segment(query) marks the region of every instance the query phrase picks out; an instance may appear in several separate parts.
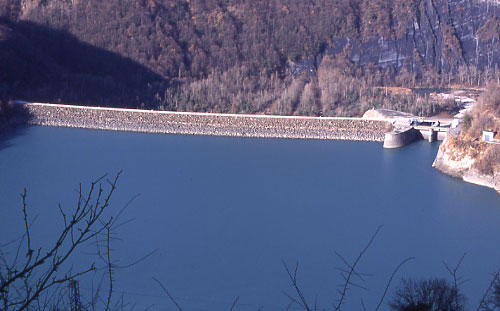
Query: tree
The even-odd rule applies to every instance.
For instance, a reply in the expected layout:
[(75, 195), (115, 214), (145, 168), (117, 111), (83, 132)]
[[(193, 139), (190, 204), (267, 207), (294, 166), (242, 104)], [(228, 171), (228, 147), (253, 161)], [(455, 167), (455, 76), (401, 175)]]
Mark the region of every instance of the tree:
[(400, 287), (396, 289), (392, 300), (389, 305), (392, 310), (397, 311), (460, 311), (464, 310), (465, 302), (465, 297), (460, 291), (459, 287), (452, 284), (447, 280), (438, 278), (422, 279), (405, 278), (401, 280)]
[(492, 291), (487, 300), (486, 303), (481, 305), (482, 310), (492, 311), (495, 310), (500, 310), (500, 273), (496, 272), (494, 275), (492, 283)]
[(476, 310), (491, 311), (495, 311), (500, 310), (500, 269), (493, 273), (492, 279), (481, 300), (479, 306)]
[[(0, 309), (5, 311), (12, 310), (63, 310), (68, 309), (69, 301), (63, 295), (68, 284), (75, 288), (73, 280), (96, 269), (96, 261), (81, 270), (75, 271), (68, 265), (78, 249), (91, 242), (103, 240), (108, 243), (101, 244), (104, 250), (98, 250), (99, 255), (106, 264), (105, 270), (109, 278), (107, 297), (101, 299), (103, 306), (103, 310), (111, 310), (112, 292), (113, 285), (112, 274), (113, 265), (110, 258), (109, 246), (110, 234), (118, 217), (106, 216), (120, 173), (112, 179), (108, 179), (106, 175), (92, 182), (86, 192), (80, 184), (77, 203), (73, 211), (69, 213), (59, 205), (58, 207), (63, 221), (63, 225), (51, 247), (45, 248), (34, 245), (32, 233), (33, 218), (29, 217), (26, 188), (21, 195), (24, 224), (24, 232), (21, 237), (0, 246)], [(95, 309), (97, 301), (91, 301), (90, 309)]]
[[(336, 254), (346, 267), (337, 267), (343, 280), (343, 281), (337, 290), (338, 297), (332, 305), (334, 311), (339, 311), (344, 310), (345, 302), (349, 292), (352, 287), (356, 287), (364, 289), (366, 274), (359, 271), (358, 266), (362, 258), (373, 242), (383, 226), (379, 226), (369, 241), (353, 262), (349, 262), (340, 254), (336, 252)], [(286, 262), (282, 260), (283, 265), (285, 269), (295, 293), (295, 296), (282, 292), (291, 300), (287, 309), (294, 304), (301, 309), (307, 311), (318, 310), (317, 301), (313, 305), (309, 303), (303, 293), (298, 281), (297, 275), (299, 263), (296, 263), (294, 270), (290, 269)], [(393, 279), (401, 267), (410, 261), (414, 259), (414, 257), (409, 257), (400, 262), (400, 263), (393, 271), (387, 282), (385, 289), (377, 305), (374, 309), (375, 311), (379, 311), (385, 299)], [(362, 299), (361, 303), (364, 309), (366, 309)], [(419, 310), (411, 310), (414, 311), (421, 311)]]

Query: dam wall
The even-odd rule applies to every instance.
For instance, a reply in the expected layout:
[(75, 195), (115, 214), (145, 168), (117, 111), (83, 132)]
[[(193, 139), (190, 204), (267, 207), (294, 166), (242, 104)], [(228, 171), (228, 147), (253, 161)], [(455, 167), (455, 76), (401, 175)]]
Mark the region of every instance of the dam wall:
[[(447, 134), (447, 132), (439, 131), (440, 132), (436, 132), (432, 133), (435, 135), (435, 140), (439, 141), (443, 141), (445, 138)], [(424, 140), (429, 140), (431, 133), (430, 135), (430, 131), (422, 130), (418, 132), (420, 132)]]
[(389, 122), (384, 121), (353, 118), (306, 117), (226, 114), (174, 112), (77, 106), (34, 103), (18, 103), (23, 106), (30, 117), (28, 123), (33, 125), (54, 126), (138, 132), (173, 134), (226, 136), (241, 137), (288, 138), (321, 139), (371, 141), (384, 141), (384, 132)]
[(420, 131), (416, 130), (412, 127), (408, 127), (408, 128), (391, 132), (385, 134), (384, 144), (383, 147), (386, 148), (399, 148), (407, 145), (418, 139), (422, 138)]

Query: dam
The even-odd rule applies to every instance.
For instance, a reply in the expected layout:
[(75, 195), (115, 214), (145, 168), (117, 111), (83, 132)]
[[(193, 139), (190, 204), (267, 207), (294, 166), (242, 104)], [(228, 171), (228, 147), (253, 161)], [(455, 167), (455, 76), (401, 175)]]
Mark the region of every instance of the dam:
[[(368, 112), (361, 118), (335, 117), (317, 117), (229, 114), (159, 111), (102, 107), (95, 107), (41, 103), (29, 103), (21, 101), (15, 101), (29, 116), (27, 123), (33, 125), (69, 127), (108, 130), (171, 134), (272, 138), (313, 139), (368, 141), (382, 141), (384, 148), (400, 148), (420, 139), (425, 139), (430, 141), (443, 140), (449, 130), (455, 127), (457, 119), (433, 118), (418, 118), (406, 113), (384, 109), (372, 110)], [(395, 128), (390, 132), (386, 132), (391, 124)]]
[(407, 126), (402, 127), (400, 126), (392, 131), (385, 134), (384, 143), (384, 148), (400, 148), (420, 139), (425, 139), (431, 142), (438, 140), (443, 140), (449, 131), (456, 128), (457, 122), (450, 118), (442, 118), (438, 119), (434, 118), (425, 119), (421, 118), (410, 118), (406, 120), (397, 120), (401, 123), (408, 122)]
[(27, 123), (33, 125), (67, 127), (107, 130), (170, 134), (268, 138), (312, 139), (371, 141), (384, 141), (385, 132), (390, 123), (384, 120), (374, 120), (358, 118), (289, 116), (265, 115), (226, 114), (190, 112), (155, 111), (149, 110), (96, 107), (40, 103), (29, 103), (17, 100), (16, 104), (23, 108), (29, 117)]

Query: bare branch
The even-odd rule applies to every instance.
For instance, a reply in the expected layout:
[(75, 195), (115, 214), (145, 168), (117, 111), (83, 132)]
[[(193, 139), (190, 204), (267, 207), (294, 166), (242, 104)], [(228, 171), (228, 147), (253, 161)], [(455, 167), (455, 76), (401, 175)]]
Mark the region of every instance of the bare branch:
[(291, 303), (294, 303), (300, 306), (301, 307), (303, 307), (303, 305), (290, 295), (287, 293), (283, 291), (282, 292), (283, 294), (290, 299)]
[(182, 309), (173, 297), (169, 292), (165, 286), (157, 279), (154, 277), (151, 278), (155, 281), (156, 281), (167, 295), (169, 298), (176, 306), (179, 311), (182, 311)]
[(28, 263), (30, 262), (33, 254), (33, 250), (31, 248), (31, 240), (29, 227), (28, 222), (26, 198), (27, 192), (25, 188), (24, 191), (22, 195), (23, 215), (24, 222), (27, 241), (27, 252), (26, 256), (28, 257)]
[(404, 260), (395, 268), (390, 277), (383, 294), (375, 310), (376, 311), (378, 311), (384, 300), (388, 291), (392, 281), (398, 270), (406, 263), (416, 258), (412, 257), (409, 257)]
[(233, 303), (230, 309), (230, 311), (233, 311), (240, 297), (241, 296), (237, 296), (237, 297)]
[(443, 263), (446, 269), (449, 273), (453, 279), (455, 289), (457, 289), (460, 285), (464, 283), (465, 281), (462, 280), (462, 278), (457, 276), (458, 271), (467, 253), (464, 253), (460, 259), (459, 260), (456, 266), (452, 269), (444, 262)]
[(298, 261), (296, 264), (295, 269), (293, 275), (292, 274), (284, 260), (282, 260), (282, 262), (286, 271), (295, 290), (300, 299), (300, 302), (302, 302), (298, 304), (308, 311), (312, 311), (308, 304), (299, 286), (298, 285), (297, 279), (298, 265)]
[[(25, 233), (19, 242), (16, 254), (11, 264), (7, 264), (7, 260), (3, 252), (0, 252), (0, 260), (8, 272), (5, 276), (0, 273), (0, 298), (3, 302), (5, 309), (15, 306), (17, 310), (28, 309), (32, 303), (39, 304), (39, 308), (46, 308), (55, 296), (45, 291), (51, 288), (94, 270), (94, 263), (87, 269), (73, 274), (70, 269), (64, 273), (59, 272), (65, 263), (79, 246), (100, 234), (105, 230), (109, 233), (113, 219), (111, 218), (107, 221), (102, 221), (103, 213), (110, 204), (110, 200), (115, 189), (120, 173), (118, 173), (113, 181), (106, 180), (111, 189), (104, 191), (100, 182), (105, 175), (92, 183), (88, 192), (84, 197), (81, 184), (75, 211), (68, 217), (59, 203), (58, 207), (63, 219), (64, 225), (55, 242), (48, 250), (33, 250), (30, 228), (32, 223), (29, 222), (27, 206), (27, 193), (26, 189), (21, 196), (24, 225)], [(18, 264), (20, 250), (22, 245), (26, 246), (27, 252), (22, 264)], [(13, 294), (14, 299), (7, 302), (7, 291)], [(42, 303), (41, 297), (42, 293), (47, 295)]]
[(138, 264), (144, 261), (148, 258), (154, 254), (159, 250), (157, 249), (155, 249), (139, 259), (129, 264), (121, 266), (116, 265), (112, 266), (116, 269), (122, 269), (129, 268)]
[[(456, 266), (452, 269), (444, 262), (443, 263), (446, 269), (450, 274), (453, 280), (453, 287), (456, 292), (458, 292), (459, 288), (459, 286), (463, 284), (466, 281), (462, 280), (462, 278), (457, 275), (460, 267), (467, 253), (464, 253), (460, 259), (459, 260)], [(455, 297), (455, 305), (458, 306), (459, 304), (459, 297), (457, 294)]]
[(489, 285), (481, 299), (481, 300), (476, 310), (477, 311), (478, 311), (482, 308), (485, 308), (487, 311), (487, 298), (489, 294), (489, 293), (493, 288), (496, 281), (500, 279), (500, 269), (493, 274), (493, 277)]
[(344, 278), (345, 281), (340, 292), (340, 297), (336, 306), (334, 306), (334, 310), (339, 311), (341, 308), (346, 296), (350, 284), (351, 286), (352, 284), (351, 280), (353, 275), (357, 275), (356, 267), (359, 262), (374, 240), (381, 229), (383, 225), (380, 225), (376, 230), (367, 244), (362, 250), (352, 265), (348, 264), (347, 261), (343, 260), (350, 269), (346, 277), (342, 274), (341, 274)]
[(106, 228), (107, 234), (107, 242), (106, 246), (107, 252), (107, 262), (109, 281), (109, 285), (107, 301), (105, 306), (106, 310), (106, 311), (110, 310), (111, 296), (112, 298), (113, 288), (113, 283), (112, 272), (113, 274), (110, 251), (111, 253), (110, 244), (110, 227)]

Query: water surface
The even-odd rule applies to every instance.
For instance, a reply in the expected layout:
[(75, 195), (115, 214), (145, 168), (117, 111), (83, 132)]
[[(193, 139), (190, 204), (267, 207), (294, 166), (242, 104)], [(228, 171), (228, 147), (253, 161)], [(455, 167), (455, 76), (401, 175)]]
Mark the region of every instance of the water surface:
[[(320, 307), (329, 308), (338, 296), (336, 291), (342, 282), (337, 267), (344, 267), (336, 251), (352, 263), (379, 225), (383, 228), (359, 264), (360, 271), (366, 273), (364, 290), (354, 288), (349, 293), (345, 310), (361, 309), (360, 298), (371, 309), (377, 304), (392, 270), (405, 258), (415, 256), (414, 260), (400, 270), (399, 276), (448, 277), (443, 262), (453, 265), (467, 252), (460, 272), (468, 280), (462, 289), (470, 298), (470, 307), (475, 309), (492, 273), (500, 267), (500, 197), (493, 190), (465, 183), (441, 174), (430, 167), (439, 146), (422, 141), (398, 150), (383, 150), (381, 143), (179, 136), (43, 127), (30, 127), (2, 140), (0, 144), (0, 202), (3, 224), (0, 228), (0, 244), (20, 233), (22, 222), (19, 193), (27, 187), (31, 214), (36, 216), (37, 242), (44, 244), (54, 236), (56, 226), (60, 221), (57, 211), (58, 201), (66, 208), (74, 207), (79, 182), (87, 183), (107, 172), (111, 174), (123, 170), (111, 211), (116, 214), (133, 195), (140, 194), (121, 217), (134, 220), (118, 230), (119, 241), (115, 241), (113, 255), (122, 264), (126, 264), (157, 248), (156, 253), (134, 267), (118, 271), (116, 287), (141, 310), (152, 304), (154, 310), (175, 309), (151, 277), (161, 280), (186, 310), (229, 310), (234, 299), (239, 296), (237, 310), (284, 310), (290, 301), (282, 292), (294, 294), (281, 261), (294, 265), (299, 262), (299, 280), (307, 298), (313, 303), (316, 296)], [(81, 290), (84, 295), (90, 286), (82, 279)]]

